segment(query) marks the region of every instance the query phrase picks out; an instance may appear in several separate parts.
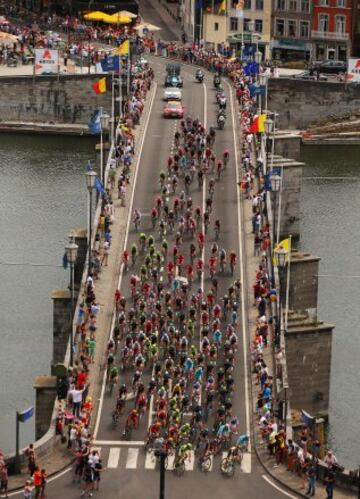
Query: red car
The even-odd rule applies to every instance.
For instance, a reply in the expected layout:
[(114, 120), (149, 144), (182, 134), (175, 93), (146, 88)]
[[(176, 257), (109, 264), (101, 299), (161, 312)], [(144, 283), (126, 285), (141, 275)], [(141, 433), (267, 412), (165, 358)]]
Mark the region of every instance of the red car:
[(184, 109), (181, 103), (182, 102), (174, 101), (168, 101), (164, 107), (163, 112), (164, 119), (165, 118), (183, 118), (184, 116)]

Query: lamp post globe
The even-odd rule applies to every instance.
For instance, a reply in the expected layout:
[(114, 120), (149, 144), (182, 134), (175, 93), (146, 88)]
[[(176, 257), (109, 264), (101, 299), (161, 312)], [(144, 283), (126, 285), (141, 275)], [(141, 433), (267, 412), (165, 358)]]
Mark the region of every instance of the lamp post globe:
[(92, 170), (85, 173), (86, 177), (87, 187), (90, 193), (94, 187), (95, 186), (96, 174), (97, 173)]
[(101, 122), (101, 126), (103, 130), (108, 129), (110, 120), (110, 115), (108, 113), (104, 112), (103, 112), (100, 117)]
[(265, 121), (265, 131), (268, 136), (272, 134), (273, 130), (273, 127), (274, 123), (272, 119), (271, 118), (267, 118)]
[(287, 261), (288, 250), (287, 250), (281, 246), (275, 250), (276, 259), (278, 268), (283, 270), (286, 265)]
[(70, 235), (68, 244), (65, 247), (66, 256), (68, 261), (71, 265), (75, 264), (77, 256), (78, 250), (78, 245), (75, 243), (74, 238), (72, 235)]

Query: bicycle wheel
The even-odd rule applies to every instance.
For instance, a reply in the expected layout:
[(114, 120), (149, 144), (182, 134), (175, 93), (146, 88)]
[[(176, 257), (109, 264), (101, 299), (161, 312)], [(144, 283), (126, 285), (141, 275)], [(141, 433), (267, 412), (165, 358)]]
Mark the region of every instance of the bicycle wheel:
[(221, 462), (221, 469), (222, 473), (229, 477), (233, 476), (235, 471), (235, 467), (233, 462), (229, 459), (228, 458), (224, 458)]
[(202, 472), (207, 472), (210, 470), (211, 464), (211, 457), (209, 456), (206, 457), (199, 460), (199, 466)]
[(177, 476), (182, 476), (184, 474), (185, 470), (185, 463), (183, 462), (177, 463), (179, 464), (174, 465), (174, 471)]

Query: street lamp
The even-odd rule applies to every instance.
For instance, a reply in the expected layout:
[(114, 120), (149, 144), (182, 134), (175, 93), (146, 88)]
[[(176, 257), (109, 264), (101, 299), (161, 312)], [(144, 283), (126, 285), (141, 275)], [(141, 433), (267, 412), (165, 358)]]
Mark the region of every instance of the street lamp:
[(266, 166), (265, 170), (267, 170), (269, 166), (269, 154), (271, 145), (270, 138), (271, 134), (272, 136), (274, 125), (274, 123), (272, 119), (268, 117), (265, 121), (266, 145)]
[(104, 167), (103, 148), (103, 131), (107, 129), (108, 129), (109, 125), (110, 116), (105, 112), (104, 113), (102, 108), (101, 107), (100, 122), (101, 126), (100, 137), (100, 176), (102, 184), (104, 184)]
[(73, 331), (74, 307), (74, 265), (76, 261), (78, 252), (78, 245), (76, 244), (72, 235), (69, 236), (69, 241), (65, 248), (66, 257), (70, 265), (70, 276), (71, 308), (70, 331), (70, 366), (73, 366), (73, 346), (74, 342)]
[(167, 457), (168, 454), (166, 450), (162, 449), (159, 449), (155, 450), (155, 455), (160, 461), (160, 484), (159, 499), (165, 499), (165, 461)]
[(92, 194), (94, 186), (95, 186), (96, 174), (93, 170), (91, 170), (85, 173), (86, 177), (87, 185), (89, 196), (89, 211), (88, 218), (89, 222), (88, 233), (88, 275), (90, 275), (91, 271), (91, 251), (92, 229)]

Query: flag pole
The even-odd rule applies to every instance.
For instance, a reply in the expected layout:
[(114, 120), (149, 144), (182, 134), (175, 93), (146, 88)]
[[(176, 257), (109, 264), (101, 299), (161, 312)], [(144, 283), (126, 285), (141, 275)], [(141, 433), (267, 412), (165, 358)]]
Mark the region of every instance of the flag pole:
[(289, 300), (290, 278), (290, 272), (291, 256), (292, 240), (292, 236), (290, 233), (289, 238), (289, 252), (288, 256), (287, 277), (286, 293), (285, 310), (285, 331), (287, 330), (288, 324), (288, 320)]
[(114, 71), (112, 71), (112, 92), (111, 111), (112, 118), (111, 127), (111, 142), (114, 142), (114, 136), (115, 112), (115, 107), (114, 84)]
[(121, 57), (119, 53), (119, 83), (119, 122), (122, 117), (122, 85), (121, 68)]
[(103, 175), (103, 171), (104, 167), (103, 162), (103, 131), (102, 122), (101, 118), (103, 114), (103, 107), (101, 107), (100, 110), (100, 154), (100, 177), (102, 184), (104, 180)]

